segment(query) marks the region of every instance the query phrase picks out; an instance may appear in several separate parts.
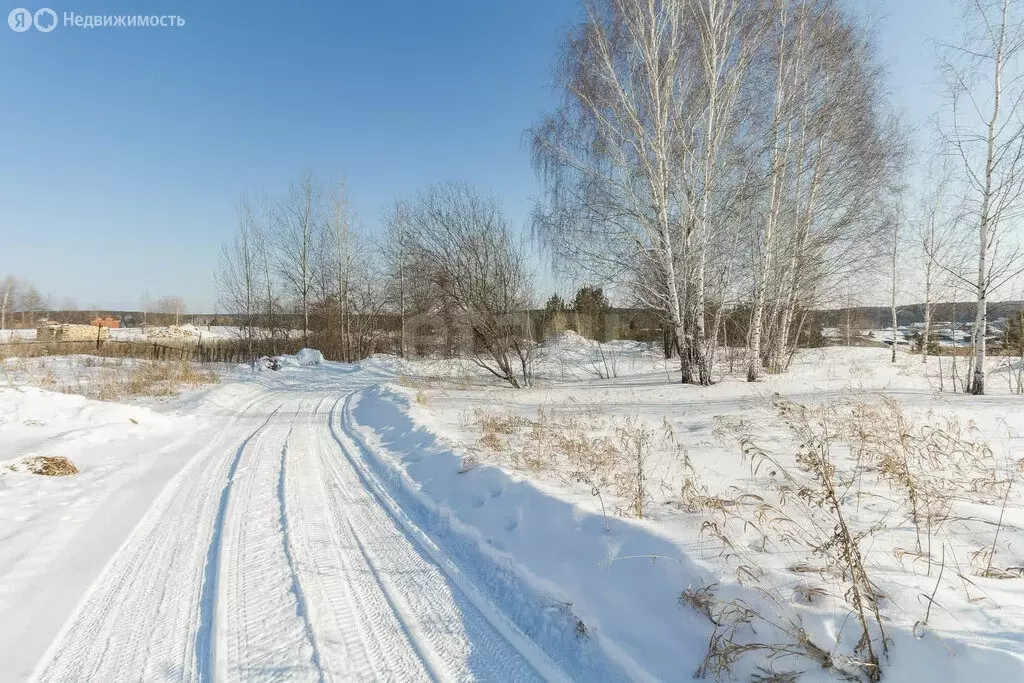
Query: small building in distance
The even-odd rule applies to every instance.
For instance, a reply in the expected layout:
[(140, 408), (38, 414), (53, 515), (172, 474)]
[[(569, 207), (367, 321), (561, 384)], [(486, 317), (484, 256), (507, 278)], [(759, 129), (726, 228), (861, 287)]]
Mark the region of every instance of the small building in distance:
[(120, 321), (117, 319), (110, 316), (101, 317), (97, 317), (90, 322), (90, 326), (102, 327), (114, 329), (120, 328)]
[(36, 328), (36, 341), (54, 341), (59, 342), (76, 341), (85, 342), (109, 339), (109, 328), (102, 326), (74, 324), (47, 324)]

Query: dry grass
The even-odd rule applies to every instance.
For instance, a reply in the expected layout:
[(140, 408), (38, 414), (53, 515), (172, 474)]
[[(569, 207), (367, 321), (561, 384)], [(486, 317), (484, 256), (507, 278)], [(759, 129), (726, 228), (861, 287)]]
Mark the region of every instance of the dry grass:
[(678, 458), (686, 451), (676, 443), (671, 429), (666, 421), (661, 433), (638, 420), (608, 417), (596, 407), (572, 402), (559, 408), (539, 407), (533, 419), (506, 412), (475, 409), (463, 416), (463, 425), (478, 432), (480, 436), (470, 450), (475, 461), (490, 459), (508, 467), (533, 474), (545, 474), (558, 477), (570, 485), (584, 485), (597, 500), (607, 518), (606, 497), (615, 502), (614, 511), (619, 515), (640, 518), (648, 516), (652, 500), (650, 462), (654, 456)]
[(55, 359), (39, 360), (20, 359), (3, 363), (3, 370), (11, 383), (24, 384), (52, 391), (85, 396), (97, 400), (114, 401), (139, 397), (165, 397), (177, 395), (184, 388), (192, 388), (218, 382), (219, 378), (216, 373), (195, 363), (172, 361), (148, 361), (73, 356), (66, 359), (68, 366), (59, 373), (52, 367)]
[(1024, 470), (1024, 459), (1001, 463), (995, 458), (989, 441), (979, 438), (975, 424), (954, 418), (930, 416), (921, 422), (910, 419), (898, 402), (886, 397), (873, 401), (859, 401), (844, 410), (845, 419), (841, 420), (857, 460), (857, 467), (874, 474), (905, 500), (916, 535), (915, 549), (895, 549), (898, 558), (911, 557), (925, 561), (930, 575), (934, 564), (933, 538), (955, 522), (960, 529), (994, 522), (956, 513), (959, 505), (999, 507), (991, 545), (969, 555), (970, 565), (980, 577), (1019, 578), (1020, 574), (1014, 567), (1000, 568), (996, 565), (998, 540), (1004, 524), (1004, 514), (1016, 481)]
[(795, 616), (779, 616), (785, 613), (780, 604), (769, 610), (756, 607), (741, 599), (724, 599), (717, 595), (717, 584), (684, 591), (679, 598), (680, 604), (695, 610), (709, 620), (713, 626), (704, 658), (694, 675), (698, 678), (713, 678), (718, 681), (734, 680), (738, 664), (752, 655), (760, 655), (763, 663), (750, 671), (748, 680), (766, 682), (796, 682), (805, 671), (797, 666), (810, 664), (832, 674), (835, 678), (849, 681), (880, 680), (880, 670), (869, 663), (825, 648), (817, 643)]
[[(812, 661), (844, 680), (881, 681), (890, 644), (882, 611), (887, 600), (870, 575), (888, 553), (901, 567), (906, 559), (937, 576), (935, 592), (945, 571), (955, 571), (965, 589), (976, 584), (961, 569), (962, 558), (977, 576), (1014, 580), (1024, 575), (1024, 569), (997, 562), (1005, 510), (1011, 503), (1011, 491), (1024, 469), (1022, 461), (1000, 463), (973, 423), (931, 415), (915, 420), (893, 399), (858, 395), (815, 409), (774, 397), (774, 413), (788, 428), (782, 438), (765, 437), (757, 426), (738, 419), (720, 419), (714, 435), (724, 442), (738, 443), (752, 475), (746, 491), (732, 486), (724, 495), (710, 492), (692, 469), (683, 484), (677, 507), (704, 518), (700, 535), (718, 543), (725, 562), (736, 562), (738, 583), (752, 583), (764, 602), (755, 606), (715, 596), (713, 590), (688, 591), (679, 599), (714, 622), (714, 630), (700, 675), (727, 679), (748, 654), (757, 653), (773, 666), (752, 675), (752, 680), (789, 680), (795, 671), (776, 672), (774, 664), (795, 657)], [(827, 604), (850, 615), (828, 652), (811, 641), (794, 616), (793, 604)], [(992, 542), (960, 559), (948, 553), (946, 540), (951, 533), (990, 535)], [(766, 563), (761, 553), (797, 554), (787, 571), (802, 578), (790, 584), (781, 571), (770, 574), (758, 568)], [(913, 548), (894, 548), (884, 541), (910, 529)], [(930, 608), (935, 594), (923, 596)], [(907, 605), (893, 605), (899, 612), (911, 608)], [(841, 634), (855, 625), (856, 633)]]
[(67, 476), (78, 474), (79, 470), (69, 459), (59, 456), (38, 456), (24, 459), (15, 465), (9, 466), (9, 469), (14, 470), (23, 469), (33, 474), (48, 476)]
[(421, 389), (427, 386), (428, 383), (423, 379), (414, 377), (407, 375), (403, 375), (398, 378), (397, 383), (400, 386), (411, 389)]
[(125, 396), (165, 396), (177, 394), (182, 387), (193, 387), (219, 382), (217, 374), (190, 363), (158, 362), (160, 363), (150, 363), (135, 367), (124, 382), (119, 384), (115, 381), (114, 386), (122, 390)]
[(516, 434), (524, 427), (531, 423), (528, 419), (515, 415), (507, 415), (500, 413), (487, 411), (476, 408), (473, 413), (475, 423), (484, 435), (490, 434), (494, 435), (509, 436)]

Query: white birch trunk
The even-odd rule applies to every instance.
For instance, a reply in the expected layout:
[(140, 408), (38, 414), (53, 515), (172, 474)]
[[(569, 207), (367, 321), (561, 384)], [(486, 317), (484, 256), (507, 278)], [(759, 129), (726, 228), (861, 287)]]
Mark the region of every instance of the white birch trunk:
[(762, 329), (766, 297), (775, 245), (775, 230), (780, 208), (781, 190), (784, 168), (781, 140), (779, 134), (785, 96), (786, 81), (785, 77), (786, 61), (785, 49), (786, 39), (788, 0), (782, 3), (780, 19), (780, 30), (775, 109), (772, 127), (771, 182), (769, 205), (761, 241), (761, 258), (757, 273), (750, 324), (747, 377), (747, 381), (754, 382), (760, 377), (762, 364), (761, 351)]

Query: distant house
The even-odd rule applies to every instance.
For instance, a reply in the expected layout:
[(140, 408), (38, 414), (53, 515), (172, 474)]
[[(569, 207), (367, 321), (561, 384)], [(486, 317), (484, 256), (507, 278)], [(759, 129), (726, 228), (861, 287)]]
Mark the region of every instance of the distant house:
[(91, 326), (115, 329), (120, 328), (120, 322), (118, 319), (108, 316), (104, 317), (97, 317), (90, 322)]
[(965, 330), (957, 329), (947, 326), (942, 326), (935, 329), (934, 334), (942, 346), (968, 346), (971, 342), (971, 334)]
[(71, 324), (48, 324), (36, 328), (36, 341), (53, 341), (57, 342), (78, 341), (95, 341), (109, 339), (109, 328), (102, 326)]
[(895, 342), (896, 345), (907, 345), (909, 342), (904, 332), (906, 330), (898, 328), (894, 330), (890, 328), (878, 330), (871, 330), (868, 335), (872, 340), (891, 345)]

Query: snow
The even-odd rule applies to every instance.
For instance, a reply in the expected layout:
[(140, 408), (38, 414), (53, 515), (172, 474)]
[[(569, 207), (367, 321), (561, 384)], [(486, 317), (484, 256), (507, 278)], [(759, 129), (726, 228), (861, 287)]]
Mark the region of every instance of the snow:
[(0, 329), (0, 342), (4, 342), (24, 340), (34, 340), (36, 335), (36, 330), (34, 329)]
[[(1024, 566), (1024, 473), (1012, 469), (1024, 455), (1024, 410), (1002, 376), (1012, 368), (994, 362), (988, 397), (940, 392), (939, 363), (899, 351), (899, 363), (889, 364), (890, 348), (834, 348), (799, 352), (789, 373), (748, 385), (737, 373), (710, 387), (682, 386), (656, 347), (632, 342), (598, 343), (568, 332), (542, 350), (536, 387), (517, 391), (499, 385), (467, 359), (414, 360), (379, 355), (356, 364), (327, 363), (315, 349), (284, 358), (278, 373), (226, 367), (220, 384), (171, 398), (104, 402), (27, 387), (18, 372), (5, 372), (8, 386), (0, 389), (0, 622), (0, 680), (224, 679), (275, 671), (289, 680), (689, 680), (705, 656), (713, 625), (699, 611), (680, 603), (681, 593), (715, 585), (720, 600), (738, 599), (767, 617), (796, 617), (815, 641), (843, 653), (855, 635), (838, 582), (789, 570), (806, 556), (779, 545), (764, 553), (749, 530), (736, 529), (731, 553), (709, 536), (705, 524), (722, 518), (686, 505), (681, 491), (689, 480), (709, 497), (770, 492), (770, 474), (753, 472), (738, 443), (744, 433), (792, 467), (793, 444), (776, 406), (780, 398), (832, 409), (896, 398), (913, 424), (958, 424), (966, 439), (990, 444), (992, 470), (1014, 479), (1003, 508), (999, 481), (988, 495), (962, 495), (954, 512), (963, 519), (938, 530), (933, 569), (911, 553), (915, 536), (893, 488), (874, 477), (864, 478), (866, 506), (854, 523), (886, 522), (866, 551), (892, 643), (883, 673), (887, 680), (1021, 680), (1024, 676), (1024, 579), (980, 577), (970, 554), (992, 546), (995, 526), (1000, 526), (994, 567)], [(620, 490), (609, 483), (599, 497), (575, 475), (564, 454), (548, 452), (542, 466), (527, 466), (513, 454), (542, 422), (552, 428), (612, 439), (626, 428), (651, 430), (645, 519), (634, 519)], [(6, 467), (38, 454), (68, 457), (82, 473), (50, 479)], [(481, 446), (482, 418), (515, 418), (505, 452)], [(778, 667), (808, 671), (801, 680), (834, 680), (808, 660), (789, 658)], [(44, 361), (56, 375), (87, 372), (89, 361), (57, 358)], [(756, 653), (737, 665), (741, 681), (767, 660)], [(757, 637), (781, 643), (787, 634), (761, 623)], [(759, 581), (739, 580), (741, 566), (758, 568)], [(801, 600), (818, 586), (831, 595)], [(837, 446), (838, 464), (853, 456)]]
[[(23, 680), (84, 592), (172, 474), (186, 462), (191, 438), (182, 436), (196, 426), (193, 418), (162, 415), (142, 407), (105, 403), (29, 388), (0, 388), (0, 610), (5, 626), (0, 631), (0, 652), (4, 655), (3, 680)], [(35, 455), (67, 456), (82, 473), (66, 477), (44, 477), (10, 470), (7, 466)]]
[(318, 350), (303, 348), (293, 355), (282, 355), (279, 360), (281, 365), (306, 367), (319, 365), (325, 362), (322, 353)]
[[(611, 532), (605, 533), (603, 519), (521, 478), (513, 478), (498, 468), (484, 467), (463, 471), (461, 459), (410, 420), (408, 402), (392, 391), (373, 389), (364, 394), (353, 413), (371, 447), (366, 452), (383, 454), (376, 466), (396, 468), (394, 476), (425, 511), (421, 515), (440, 520), (473, 542), (472, 551), (462, 550), (464, 556), (483, 555), (493, 564), (505, 568), (529, 590), (515, 599), (522, 604), (507, 606), (508, 611), (518, 611), (525, 623), (540, 631), (539, 616), (551, 610), (568, 622), (561, 631), (547, 635), (564, 641), (575, 632), (573, 626), (578, 619), (602, 648), (614, 668), (587, 672), (583, 680), (668, 680), (678, 674), (678, 661), (698, 658), (706, 641), (703, 624), (680, 611), (675, 601), (680, 589), (698, 577), (708, 577), (670, 542), (618, 519), (610, 521)], [(664, 558), (663, 562), (609, 560), (625, 555)], [(638, 662), (638, 649), (651, 656)], [(569, 642), (562, 646), (575, 650), (580, 644)]]
[[(145, 327), (119, 328), (111, 330), (111, 338), (125, 340), (152, 340), (156, 341), (177, 340), (213, 341), (239, 339), (245, 336), (242, 328), (234, 326), (198, 325), (187, 323), (181, 325), (159, 326), (150, 325)], [(301, 330), (292, 330), (287, 333), (292, 338), (297, 338), (301, 336)]]
[[(900, 400), (909, 416), (922, 421), (961, 420), (977, 438), (992, 443), (994, 466), (1011, 476), (1024, 454), (1024, 415), (1018, 397), (997, 386), (999, 364), (992, 362), (991, 397), (973, 398), (939, 392), (935, 358), (922, 367), (919, 357), (901, 353), (899, 364), (889, 364), (890, 349), (834, 348), (801, 352), (789, 374), (751, 385), (733, 378), (708, 388), (670, 385), (650, 351), (624, 344), (616, 350), (624, 358), (618, 378), (588, 378), (596, 344), (567, 337), (556, 342), (535, 389), (517, 392), (497, 387), (473, 388), (394, 385), (365, 392), (354, 412), (383, 467), (392, 468), (398, 481), (538, 592), (566, 605), (631, 678), (674, 679), (680, 671), (697, 671), (710, 636), (708, 621), (680, 609), (677, 600), (683, 588), (718, 584), (721, 595), (740, 599), (767, 612), (794, 615), (822, 642), (846, 641), (841, 593), (816, 606), (801, 605), (793, 596), (809, 581), (788, 571), (792, 554), (734, 551), (739, 560), (722, 561), (719, 545), (700, 532), (706, 516), (686, 512), (677, 505), (686, 470), (665, 454), (655, 454), (650, 463), (657, 502), (647, 520), (612, 519), (606, 531), (600, 502), (562, 466), (529, 472), (497, 453), (480, 449), (472, 415), (482, 410), (534, 420), (539, 412), (598, 413), (604, 421), (639, 417), (654, 429), (667, 423), (682, 440), (699, 481), (713, 494), (760, 491), (764, 485), (742, 458), (738, 442), (726, 446), (717, 432), (742, 420), (767, 445), (782, 444), (786, 434), (772, 405), (775, 392), (809, 405), (838, 405), (845, 401), (892, 397)], [(940, 533), (949, 565), (941, 581), (918, 560), (898, 558), (896, 551), (913, 547), (912, 534), (904, 527), (879, 535), (868, 557), (875, 579), (886, 597), (885, 617), (894, 645), (885, 672), (896, 680), (978, 680), (1015, 680), (1024, 675), (1024, 590), (1021, 579), (985, 579), (968, 568), (970, 554), (991, 545), (1001, 506), (999, 499), (964, 505), (958, 512), (968, 518)], [(997, 551), (1002, 566), (1024, 566), (1021, 488), (1011, 490)], [(736, 580), (736, 562), (755, 563), (769, 576), (761, 589), (747, 589)], [(937, 583), (936, 603), (920, 640), (913, 632)], [(869, 495), (894, 499), (894, 492), (879, 484)], [(820, 581), (835, 596), (839, 588)]]

